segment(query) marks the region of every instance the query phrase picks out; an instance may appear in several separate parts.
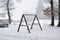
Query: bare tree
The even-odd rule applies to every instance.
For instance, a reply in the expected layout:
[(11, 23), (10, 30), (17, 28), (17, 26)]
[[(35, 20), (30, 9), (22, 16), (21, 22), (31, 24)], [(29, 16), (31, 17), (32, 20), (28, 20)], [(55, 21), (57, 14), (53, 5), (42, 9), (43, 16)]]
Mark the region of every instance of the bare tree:
[(49, 7), (42, 11), (46, 12), (43, 14), (46, 15), (47, 15), (51, 17), (51, 26), (54, 26), (54, 13), (53, 4), (53, 0), (50, 0), (50, 3), (51, 7)]
[[(58, 16), (58, 0), (53, 0), (55, 1), (51, 0), (47, 2), (50, 2), (51, 6), (50, 6), (43, 10), (44, 11), (44, 15), (46, 15), (50, 17), (51, 17), (51, 19), (54, 19), (55, 18), (56, 20)], [(55, 22), (51, 20), (51, 25), (52, 23), (53, 22)], [(51, 4), (51, 2), (52, 2), (52, 3)], [(52, 16), (52, 14), (53, 14), (53, 15)], [(52, 18), (52, 17), (53, 17), (53, 18)]]
[(7, 11), (9, 19), (9, 24), (11, 24), (11, 13), (10, 13), (12, 9), (14, 9), (13, 5), (13, 1), (11, 0), (0, 0), (0, 5), (1, 3), (0, 8), (1, 8), (6, 11)]
[(54, 26), (54, 12), (53, 9), (54, 11), (53, 6), (53, 0), (50, 1), (51, 7), (51, 26)]
[(60, 27), (60, 0), (59, 0), (59, 4), (58, 8), (59, 6), (58, 16), (59, 18), (58, 27)]
[[(53, 4), (54, 6), (53, 5), (54, 11), (54, 15), (55, 17), (58, 16), (58, 1), (56, 0), (54, 0)], [(51, 17), (51, 6), (49, 6), (43, 10), (45, 12), (43, 14), (47, 16)], [(46, 1), (49, 3), (51, 1)], [(45, 3), (46, 3), (46, 2), (45, 1)]]

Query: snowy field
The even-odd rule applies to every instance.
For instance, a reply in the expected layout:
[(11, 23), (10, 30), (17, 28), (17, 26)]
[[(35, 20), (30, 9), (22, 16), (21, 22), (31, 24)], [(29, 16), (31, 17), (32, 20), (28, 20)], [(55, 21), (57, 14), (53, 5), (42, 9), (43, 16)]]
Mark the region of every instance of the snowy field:
[[(50, 20), (45, 21), (47, 20), (40, 20), (40, 23), (42, 27), (43, 31), (41, 31), (38, 25), (34, 25), (32, 31), (31, 29), (31, 33), (28, 33), (27, 28), (25, 26), (21, 26), (21, 28), (19, 32), (17, 32), (18, 26), (18, 24), (14, 25), (14, 24), (9, 25), (9, 27), (7, 28), (0, 28), (0, 40), (60, 40), (60, 28), (58, 27), (56, 27), (58, 21), (56, 19), (55, 22), (55, 26), (49, 26), (50, 22)], [(30, 28), (30, 25), (29, 26)]]
[[(42, 4), (43, 3), (43, 0), (21, 0), (21, 2), (17, 2), (16, 0), (13, 0), (14, 2), (15, 9), (11, 13), (13, 13), (12, 15), (13, 15), (12, 18), (11, 18), (14, 22), (13, 22), (13, 24), (10, 24), (8, 28), (0, 28), (0, 40), (60, 40), (60, 28), (59, 27), (56, 27), (58, 22), (57, 20), (55, 20), (55, 26), (49, 26), (50, 23), (51, 23), (50, 20), (40, 20), (40, 24), (41, 24), (43, 30), (41, 31), (38, 25), (34, 25), (34, 26), (32, 30), (30, 30), (31, 31), (31, 33), (28, 33), (27, 28), (25, 26), (21, 26), (21, 28), (19, 32), (17, 32), (17, 30), (19, 25), (17, 24), (17, 22), (14, 21), (18, 21), (19, 22), (20, 21), (20, 18), (22, 16), (22, 14), (35, 14), (35, 13), (39, 15), (39, 17), (44, 18), (46, 17), (45, 15), (42, 14), (42, 12), (41, 12), (43, 10), (44, 7), (43, 6), (47, 7), (45, 5)], [(3, 10), (0, 10), (0, 12), (3, 12)], [(31, 25), (29, 25), (29, 29)], [(31, 22), (28, 22), (28, 23), (31, 23)], [(42, 5), (40, 5), (41, 3)], [(38, 11), (36, 12), (36, 11)], [(39, 12), (37, 13), (37, 12)], [(45, 4), (45, 3), (44, 3)], [(42, 10), (41, 10), (42, 9)], [(41, 13), (41, 14), (40, 14)], [(30, 19), (30, 18), (29, 18)], [(14, 23), (15, 22), (15, 23)]]

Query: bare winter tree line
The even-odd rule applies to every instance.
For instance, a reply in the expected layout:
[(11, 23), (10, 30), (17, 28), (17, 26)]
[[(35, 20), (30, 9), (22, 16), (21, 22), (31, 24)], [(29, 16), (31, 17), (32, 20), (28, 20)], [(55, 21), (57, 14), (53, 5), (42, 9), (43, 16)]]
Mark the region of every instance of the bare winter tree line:
[[(55, 16), (58, 16), (58, 18), (59, 20), (58, 20), (58, 25), (57, 26), (60, 27), (60, 0), (58, 0), (58, 2), (55, 2), (55, 4), (56, 6), (54, 6), (54, 1), (53, 0), (50, 0), (50, 5), (51, 5), (51, 7), (49, 7), (43, 10), (44, 11), (44, 15), (46, 15), (51, 17), (51, 26), (54, 26), (54, 18)], [(54, 8), (55, 7), (55, 8)]]
[[(44, 15), (47, 15), (51, 17), (51, 26), (54, 26), (54, 18), (56, 15), (57, 13), (59, 18), (58, 26), (60, 26), (60, 11), (59, 13), (60, 9), (60, 0), (58, 2), (58, 6), (57, 4), (58, 9), (57, 11), (57, 8), (54, 8), (54, 1), (52, 0), (48, 1), (50, 2), (51, 7), (49, 7), (45, 9), (44, 10)], [(11, 24), (11, 10), (15, 8), (13, 6), (14, 4), (12, 0), (0, 0), (0, 5), (1, 3), (0, 8), (1, 8), (6, 11), (7, 11), (9, 19), (9, 24)], [(17, 0), (19, 1), (21, 0)]]

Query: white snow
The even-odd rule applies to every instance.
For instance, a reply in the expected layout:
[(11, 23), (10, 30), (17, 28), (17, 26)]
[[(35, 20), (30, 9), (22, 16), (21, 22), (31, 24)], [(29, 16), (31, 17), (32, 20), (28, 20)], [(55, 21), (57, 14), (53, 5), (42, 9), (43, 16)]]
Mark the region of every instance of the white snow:
[[(40, 23), (42, 27), (43, 31), (41, 31), (38, 25), (34, 25), (32, 31), (31, 29), (31, 33), (28, 33), (27, 28), (25, 26), (21, 26), (21, 28), (19, 32), (17, 32), (18, 27), (18, 23), (17, 25), (14, 25), (12, 24), (8, 26), (10, 27), (6, 28), (0, 28), (0, 40), (60, 40), (60, 28), (58, 27), (55, 26), (57, 25), (53, 26), (49, 26), (49, 25), (51, 21), (49, 20), (40, 20)], [(55, 20), (55, 24), (59, 23), (57, 22), (59, 21)], [(30, 26), (29, 25), (29, 27), (30, 27)]]
[[(17, 24), (17, 22), (13, 22), (13, 24), (10, 25), (10, 24), (8, 28), (0, 28), (0, 40), (60, 40), (60, 28), (59, 27), (56, 27), (58, 22), (58, 20), (55, 20), (55, 26), (49, 26), (50, 23), (52, 22), (50, 20), (46, 20), (45, 19), (43, 20), (43, 19), (40, 20), (40, 24), (41, 24), (43, 31), (41, 31), (38, 25), (34, 25), (34, 26), (32, 30), (30, 30), (31, 31), (31, 33), (28, 33), (28, 31), (27, 31), (27, 27), (24, 26), (23, 27), (21, 26), (21, 28), (19, 32), (17, 32), (18, 26), (20, 26)], [(37, 12), (39, 12), (39, 14), (38, 14), (40, 18), (40, 15), (39, 14), (40, 14), (40, 10), (43, 8), (43, 5), (39, 5), (42, 4), (42, 3), (41, 4), (39, 0), (21, 0), (21, 2), (16, 2), (16, 0), (14, 0), (15, 6), (17, 8), (12, 13), (15, 13), (13, 14), (12, 19), (13, 21), (17, 20), (19, 22), (18, 20), (20, 20), (20, 18), (22, 14), (28, 13), (27, 14), (35, 14), (36, 13), (36, 8), (38, 6), (39, 8), (38, 9), (39, 9), (39, 11), (37, 10)], [(31, 25), (29, 25), (29, 29)], [(28, 23), (31, 23), (31, 22), (28, 22)], [(41, 18), (43, 17), (42, 15)], [(42, 0), (41, 1), (42, 1)], [(38, 1), (39, 1), (39, 2)], [(37, 5), (38, 4), (38, 5)], [(45, 16), (44, 16), (45, 17)]]

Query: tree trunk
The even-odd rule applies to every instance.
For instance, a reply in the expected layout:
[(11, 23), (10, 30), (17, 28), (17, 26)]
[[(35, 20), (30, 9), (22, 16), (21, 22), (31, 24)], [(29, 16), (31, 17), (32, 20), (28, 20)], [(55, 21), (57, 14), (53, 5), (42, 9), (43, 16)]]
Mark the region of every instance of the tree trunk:
[(51, 26), (54, 26), (54, 16), (53, 5), (53, 0), (50, 1), (51, 7)]
[(58, 16), (59, 18), (58, 27), (60, 27), (60, 0), (59, 1), (59, 7), (58, 5), (59, 9)]
[(7, 11), (9, 19), (9, 24), (11, 24), (11, 19), (10, 15), (9, 4), (9, 0), (7, 0)]

